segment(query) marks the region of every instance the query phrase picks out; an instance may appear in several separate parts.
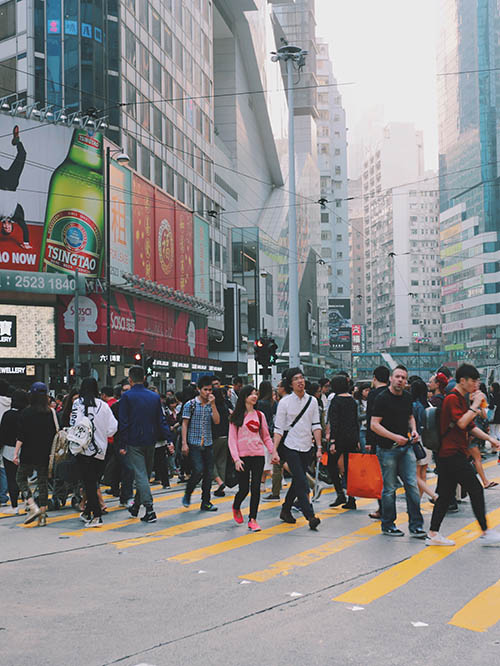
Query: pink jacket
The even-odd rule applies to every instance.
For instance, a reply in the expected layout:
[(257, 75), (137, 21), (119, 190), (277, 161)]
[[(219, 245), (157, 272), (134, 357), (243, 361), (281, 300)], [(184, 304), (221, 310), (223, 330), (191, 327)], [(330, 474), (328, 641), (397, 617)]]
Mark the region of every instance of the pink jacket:
[(243, 424), (239, 429), (235, 424), (231, 423), (229, 429), (229, 434), (228, 443), (231, 455), (235, 462), (246, 456), (264, 456), (264, 446), (266, 446), (272, 455), (273, 449), (273, 443), (270, 437), (265, 415), (257, 410), (253, 410), (245, 415)]

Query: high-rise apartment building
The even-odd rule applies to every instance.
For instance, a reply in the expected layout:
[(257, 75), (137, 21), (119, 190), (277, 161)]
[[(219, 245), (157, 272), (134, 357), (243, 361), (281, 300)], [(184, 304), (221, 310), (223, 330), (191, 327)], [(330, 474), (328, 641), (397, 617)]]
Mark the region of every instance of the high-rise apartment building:
[(492, 0), (440, 0), (440, 29), (438, 56), (438, 71), (444, 75), (438, 78), (439, 126), (439, 160), (441, 232), (443, 336), (446, 350), (457, 352), (457, 359), (466, 357), (482, 367), (497, 364), (500, 353), (500, 268), (499, 233), (498, 152), (500, 108), (500, 84), (497, 72), (500, 66), (500, 12), (498, 3)]
[[(381, 144), (365, 158), (362, 178), (366, 285), (365, 312), (367, 328), (367, 349), (373, 351), (390, 348), (407, 349), (416, 344), (424, 344), (429, 347), (439, 345), (441, 339), (438, 218), (438, 194), (425, 181), (433, 182), (432, 175), (423, 173), (423, 137), (411, 124), (393, 123), (385, 127)], [(402, 154), (406, 157), (400, 167)]]
[(321, 210), (321, 255), (328, 267), (328, 279), (327, 286), (329, 298), (349, 299), (350, 295), (349, 246), (347, 164), (347, 145), (346, 116), (342, 104), (342, 97), (337, 87), (327, 42), (319, 41), (317, 59), (318, 93), (318, 158), (320, 170), (320, 179), (321, 196), (327, 199), (330, 204)]
[(361, 178), (348, 181), (348, 191), (349, 249), (350, 281), (351, 305), (352, 321), (354, 325), (365, 325), (365, 309), (366, 291), (365, 268), (365, 238), (363, 226), (363, 206)]

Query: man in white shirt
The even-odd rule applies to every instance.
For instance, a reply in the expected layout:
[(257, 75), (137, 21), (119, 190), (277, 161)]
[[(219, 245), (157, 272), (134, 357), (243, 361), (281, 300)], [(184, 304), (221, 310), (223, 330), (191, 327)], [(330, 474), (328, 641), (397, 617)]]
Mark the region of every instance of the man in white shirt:
[[(309, 488), (306, 473), (310, 460), (314, 437), (317, 447), (318, 460), (322, 456), (321, 441), (321, 427), (318, 404), (316, 400), (305, 393), (305, 378), (300, 368), (290, 368), (284, 379), (285, 387), (290, 394), (280, 400), (276, 414), (274, 432), (274, 450), (272, 462), (278, 465), (281, 455), (288, 466), (292, 475), (292, 482), (285, 499), (280, 515), (281, 520), (288, 523), (295, 523), (296, 519), (291, 514), (292, 503), (297, 499), (303, 513), (308, 521), (311, 529), (316, 530), (321, 520), (316, 516), (308, 495)], [(286, 440), (278, 453), (278, 447), (286, 431)]]

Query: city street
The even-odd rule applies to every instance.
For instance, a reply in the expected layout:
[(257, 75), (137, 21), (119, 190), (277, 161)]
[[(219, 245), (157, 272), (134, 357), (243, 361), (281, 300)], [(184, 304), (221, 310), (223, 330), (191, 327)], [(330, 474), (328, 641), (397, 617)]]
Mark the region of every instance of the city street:
[[(367, 517), (375, 505), (374, 500), (359, 500), (357, 512), (327, 508), (335, 494), (327, 487), (316, 506), (322, 522), (317, 533), (310, 531), (302, 518), (294, 526), (279, 522), (279, 502), (261, 503), (259, 515), (262, 531), (253, 535), (233, 522), (231, 512), (232, 492), (215, 501), (218, 513), (200, 513), (196, 492), (190, 509), (181, 508), (182, 486), (165, 491), (155, 485), (156, 525), (145, 525), (117, 505), (118, 500), (107, 496), (108, 514), (101, 529), (83, 529), (76, 513), (69, 508), (50, 514), (46, 529), (23, 527), (22, 516), (0, 518), (0, 550), (2, 613), (0, 624), (0, 662), (2, 666), (102, 666), (119, 663), (123, 666), (181, 664), (345, 664), (424, 665), (498, 663), (500, 651), (499, 548), (482, 548), (478, 542), (479, 532), (467, 500), (461, 503), (459, 512), (446, 517), (442, 532), (457, 541), (454, 548), (425, 547), (419, 539), (381, 537), (378, 524)], [(500, 525), (500, 486), (485, 492), (491, 528)], [(492, 455), (484, 462), (487, 477), (500, 481), (500, 467)], [(398, 495), (398, 525), (407, 533), (404, 496)], [(421, 504), (428, 525), (431, 503)], [(437, 480), (429, 474), (430, 486)]]

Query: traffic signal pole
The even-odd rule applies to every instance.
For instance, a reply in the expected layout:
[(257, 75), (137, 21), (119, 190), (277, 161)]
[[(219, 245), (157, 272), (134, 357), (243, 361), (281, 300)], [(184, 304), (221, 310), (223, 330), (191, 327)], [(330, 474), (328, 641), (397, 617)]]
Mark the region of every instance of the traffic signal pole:
[(74, 334), (73, 357), (73, 363), (75, 371), (75, 381), (80, 377), (80, 366), (79, 343), (79, 274), (77, 268), (75, 271), (75, 280), (74, 303)]

